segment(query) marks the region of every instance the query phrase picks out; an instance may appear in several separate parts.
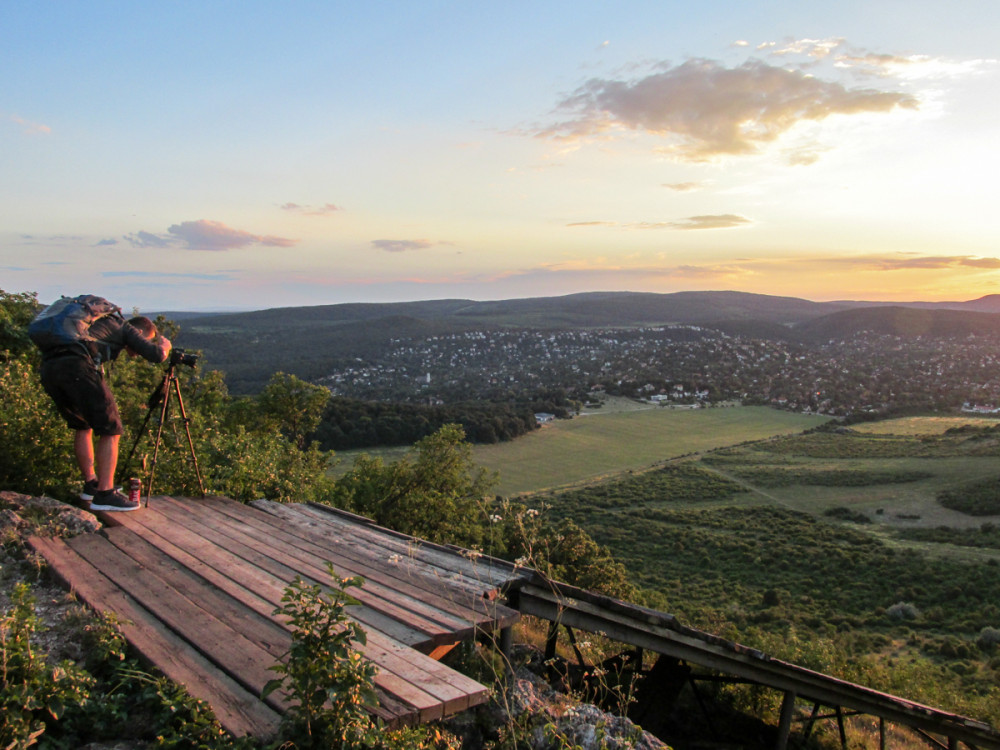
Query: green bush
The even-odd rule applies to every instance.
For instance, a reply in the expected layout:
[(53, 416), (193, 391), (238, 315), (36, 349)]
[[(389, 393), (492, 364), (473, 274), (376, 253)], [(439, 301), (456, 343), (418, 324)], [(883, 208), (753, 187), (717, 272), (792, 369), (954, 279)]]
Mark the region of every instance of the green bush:
[(0, 488), (35, 495), (45, 494), (62, 499), (67, 497), (70, 485), (78, 480), (78, 472), (72, 457), (72, 434), (57, 414), (50, 398), (41, 387), (36, 370), (36, 363), (28, 354), (6, 360), (0, 360)]
[(68, 706), (85, 704), (95, 680), (72, 662), (64, 661), (56, 665), (48, 664), (44, 653), (38, 653), (32, 645), (32, 638), (39, 624), (34, 608), (34, 598), (26, 584), (17, 584), (12, 593), (12, 607), (0, 620), (0, 707), (3, 716), (0, 726), (0, 746), (7, 750), (26, 748), (36, 743), (51, 723), (61, 718)]
[(973, 482), (954, 488), (950, 488), (939, 493), (937, 499), (944, 507), (973, 516), (985, 516), (1000, 515), (1000, 476), (989, 479)]
[(281, 605), (274, 613), (286, 617), (293, 630), (292, 642), (286, 660), (270, 668), (281, 676), (268, 682), (263, 691), (263, 698), (278, 689), (286, 690), (293, 704), (282, 720), (282, 740), (301, 750), (337, 750), (343, 748), (401, 749), (421, 746), (421, 732), (412, 730), (387, 731), (369, 712), (378, 705), (374, 680), (377, 669), (355, 648), (367, 644), (367, 634), (361, 626), (346, 615), (344, 607), (359, 604), (348, 592), (349, 588), (363, 586), (361, 577), (338, 578), (331, 563), (326, 566), (336, 586), (327, 590), (318, 584), (307, 585), (298, 576), (285, 590)]

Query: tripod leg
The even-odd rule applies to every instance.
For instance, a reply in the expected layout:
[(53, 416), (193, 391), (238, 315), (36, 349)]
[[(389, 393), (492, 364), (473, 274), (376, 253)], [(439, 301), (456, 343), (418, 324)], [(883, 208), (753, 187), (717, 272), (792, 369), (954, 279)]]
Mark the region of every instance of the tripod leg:
[(172, 380), (176, 384), (176, 377), (171, 368), (165, 377), (164, 384), (163, 400), (161, 405), (160, 418), (155, 438), (149, 477), (146, 490), (146, 504), (148, 507), (148, 500), (151, 495), (159, 447), (161, 442), (162, 432), (167, 419), (170, 396), (170, 392), (169, 385)]
[(185, 429), (190, 450), (191, 457), (201, 493), (202, 499), (206, 495), (197, 459), (189, 424), (189, 420), (185, 409), (178, 379), (174, 377), (174, 388), (177, 398), (178, 406)]
[(127, 475), (131, 473), (131, 465), (138, 443), (145, 434), (152, 412), (151, 410), (148, 410), (137, 432), (125, 462), (123, 474)]

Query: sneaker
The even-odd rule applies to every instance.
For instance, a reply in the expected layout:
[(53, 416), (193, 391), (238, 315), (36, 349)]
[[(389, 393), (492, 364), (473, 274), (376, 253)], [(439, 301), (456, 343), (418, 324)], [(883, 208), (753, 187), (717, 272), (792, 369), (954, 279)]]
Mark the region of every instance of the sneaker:
[(111, 490), (97, 491), (91, 501), (90, 506), (90, 510), (117, 511), (132, 511), (140, 509), (140, 503), (132, 501), (125, 494), (113, 489)]
[(97, 493), (99, 484), (97, 478), (85, 481), (84, 484), (83, 489), (79, 495), (81, 500), (89, 501), (93, 499), (94, 495)]

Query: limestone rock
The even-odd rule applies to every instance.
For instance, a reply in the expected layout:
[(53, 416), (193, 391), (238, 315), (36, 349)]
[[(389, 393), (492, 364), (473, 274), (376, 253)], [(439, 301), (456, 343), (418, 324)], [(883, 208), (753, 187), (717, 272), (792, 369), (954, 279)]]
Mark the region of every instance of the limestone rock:
[(20, 530), (33, 523), (41, 521), (42, 525), (49, 526), (61, 536), (73, 536), (83, 533), (92, 533), (100, 529), (102, 525), (93, 513), (45, 496), (34, 496), (3, 490), (0, 494), (0, 528), (13, 528)]

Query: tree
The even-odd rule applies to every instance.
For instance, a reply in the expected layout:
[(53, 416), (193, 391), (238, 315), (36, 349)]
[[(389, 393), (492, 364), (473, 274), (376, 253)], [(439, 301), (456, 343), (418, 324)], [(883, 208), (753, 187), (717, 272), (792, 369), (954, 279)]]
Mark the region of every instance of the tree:
[(33, 346), (27, 335), (27, 326), (41, 308), (36, 293), (8, 293), (0, 288), (0, 360), (20, 355), (33, 350)]
[(497, 480), (497, 475), (473, 464), (470, 447), (460, 426), (451, 424), (418, 441), (406, 456), (392, 464), (386, 466), (380, 458), (359, 457), (351, 470), (336, 482), (331, 500), (333, 504), (367, 516), (384, 526), (434, 542), (445, 542), (473, 548), (481, 544), (489, 515), (487, 496)]
[(307, 439), (318, 427), (331, 394), (328, 389), (308, 383), (295, 376), (281, 372), (276, 372), (260, 394), (258, 400), (262, 414), (271, 420), (278, 429), (301, 449), (305, 448)]

